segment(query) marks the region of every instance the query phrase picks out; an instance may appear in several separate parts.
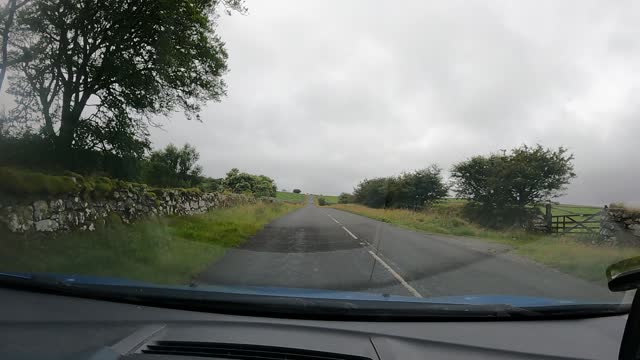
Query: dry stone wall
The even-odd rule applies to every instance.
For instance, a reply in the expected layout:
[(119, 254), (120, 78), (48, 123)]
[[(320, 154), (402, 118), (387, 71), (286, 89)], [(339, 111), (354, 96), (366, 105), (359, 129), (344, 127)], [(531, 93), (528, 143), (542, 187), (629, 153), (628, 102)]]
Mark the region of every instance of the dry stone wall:
[(78, 230), (92, 231), (99, 225), (114, 221), (129, 223), (141, 218), (151, 216), (176, 215), (189, 215), (206, 212), (211, 209), (236, 206), (246, 204), (255, 203), (256, 199), (250, 196), (235, 194), (209, 193), (179, 189), (156, 190), (150, 191), (142, 186), (117, 190), (100, 199), (94, 199), (83, 197), (81, 193), (72, 193), (60, 196), (25, 199), (13, 198), (4, 198), (0, 200), (0, 223), (9, 230), (13, 232), (52, 232)]
[(600, 233), (601, 240), (608, 243), (624, 245), (640, 245), (640, 210), (621, 208), (615, 208), (605, 207), (602, 212), (601, 216)]

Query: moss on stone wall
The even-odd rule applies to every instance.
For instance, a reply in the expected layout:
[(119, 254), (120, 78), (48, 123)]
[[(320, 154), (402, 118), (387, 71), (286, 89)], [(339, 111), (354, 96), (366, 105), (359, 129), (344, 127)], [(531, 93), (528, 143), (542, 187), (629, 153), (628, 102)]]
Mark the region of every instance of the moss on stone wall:
[(51, 175), (13, 168), (4, 167), (0, 167), (0, 192), (8, 194), (29, 195), (56, 195), (66, 193), (70, 193), (79, 191), (80, 187), (75, 179), (69, 176), (57, 176)]
[(94, 200), (102, 200), (109, 197), (116, 191), (127, 191), (141, 189), (147, 189), (147, 185), (132, 183), (101, 176), (83, 176), (79, 174), (67, 171), (60, 175), (53, 175), (36, 172), (28, 170), (9, 167), (0, 167), (0, 193), (7, 195), (17, 195), (22, 197), (39, 196), (43, 195), (50, 196), (73, 193), (79, 194), (85, 201)]

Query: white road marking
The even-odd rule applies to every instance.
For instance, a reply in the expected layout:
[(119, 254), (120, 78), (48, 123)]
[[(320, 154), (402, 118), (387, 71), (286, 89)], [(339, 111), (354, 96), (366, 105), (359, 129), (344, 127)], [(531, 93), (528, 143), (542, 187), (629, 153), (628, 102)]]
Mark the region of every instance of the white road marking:
[(325, 214), (332, 219), (332, 220), (338, 224), (339, 224), (341, 223), (330, 215), (329, 214)]
[(378, 256), (373, 252), (369, 250), (370, 255), (391, 273), (401, 284), (403, 286), (414, 296), (418, 298), (422, 298), (423, 296), (403, 279), (400, 275), (396, 272), (385, 262)]
[(355, 235), (345, 227), (343, 225), (342, 227), (353, 239), (358, 240), (358, 237)]
[[(395, 270), (384, 261), (380, 257), (370, 250), (368, 250), (369, 254), (378, 262), (388, 271), (389, 271), (394, 278), (414, 296), (418, 298), (423, 298), (423, 296), (403, 279)], [(345, 226), (341, 226), (353, 239), (358, 240), (358, 237), (349, 230)], [(340, 224), (340, 222), (328, 214), (325, 214), (338, 224)], [(369, 242), (363, 239), (363, 241), (370, 245)], [(364, 245), (364, 242), (360, 242), (361, 245)]]

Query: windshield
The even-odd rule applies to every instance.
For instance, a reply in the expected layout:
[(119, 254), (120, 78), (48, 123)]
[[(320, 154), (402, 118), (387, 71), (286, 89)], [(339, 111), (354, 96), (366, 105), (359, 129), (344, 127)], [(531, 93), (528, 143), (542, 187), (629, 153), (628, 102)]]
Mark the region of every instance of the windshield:
[(633, 4), (562, 2), (403, 1), (372, 4), (368, 1), (130, 0), (2, 0), (0, 16), (0, 279), (52, 280), (100, 288), (147, 287), (180, 291), (184, 300), (201, 292), (226, 295), (225, 300), (252, 296), (369, 301), (382, 308), (410, 302), (414, 311), (428, 313), (434, 304), (520, 308), (544, 307), (593, 309), (630, 303), (632, 293), (608, 291), (605, 269), (613, 263), (640, 256), (640, 170), (637, 156), (639, 125), (635, 100), (640, 63), (639, 8)]

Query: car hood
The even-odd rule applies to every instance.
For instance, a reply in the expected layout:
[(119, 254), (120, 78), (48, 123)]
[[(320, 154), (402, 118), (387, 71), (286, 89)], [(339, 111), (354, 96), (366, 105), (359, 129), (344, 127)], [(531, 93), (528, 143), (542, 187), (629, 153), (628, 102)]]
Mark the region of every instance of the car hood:
[(568, 305), (589, 304), (584, 302), (573, 300), (542, 297), (520, 296), (505, 294), (471, 294), (422, 298), (406, 296), (373, 293), (299, 288), (211, 285), (206, 284), (176, 285), (164, 285), (120, 278), (54, 273), (32, 273), (2, 272), (0, 275), (25, 279), (47, 279), (61, 284), (83, 286), (113, 286), (132, 287), (144, 289), (172, 289), (184, 291), (202, 291), (215, 293), (266, 296), (317, 299), (340, 300), (361, 300), (403, 302), (438, 304), (480, 305), (508, 305), (516, 307), (534, 307)]

